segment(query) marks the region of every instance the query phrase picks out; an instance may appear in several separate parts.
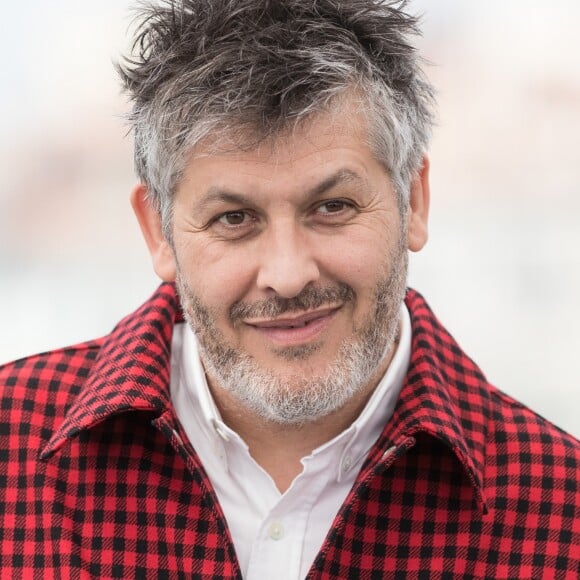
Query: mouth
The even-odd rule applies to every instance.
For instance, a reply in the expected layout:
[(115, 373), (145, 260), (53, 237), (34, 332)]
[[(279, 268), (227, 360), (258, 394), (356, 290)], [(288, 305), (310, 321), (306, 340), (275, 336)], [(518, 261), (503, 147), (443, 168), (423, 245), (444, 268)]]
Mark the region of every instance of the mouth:
[(246, 321), (247, 325), (254, 329), (264, 337), (271, 340), (279, 345), (294, 345), (310, 341), (318, 337), (328, 326), (340, 307), (331, 307), (310, 312), (294, 317), (288, 316), (274, 319), (262, 320), (250, 320)]

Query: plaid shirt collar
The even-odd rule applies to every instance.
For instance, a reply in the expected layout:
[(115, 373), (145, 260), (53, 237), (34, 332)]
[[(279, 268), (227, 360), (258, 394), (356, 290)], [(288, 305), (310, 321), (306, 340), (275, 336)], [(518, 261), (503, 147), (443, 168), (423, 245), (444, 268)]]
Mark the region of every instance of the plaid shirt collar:
[[(416, 435), (423, 433), (441, 440), (454, 453), (475, 489), (479, 504), (485, 510), (482, 473), (484, 458), (485, 426), (480, 418), (489, 416), (486, 395), (479, 396), (481, 407), (476, 409), (459, 409), (459, 400), (451, 391), (455, 366), (448, 363), (450, 355), (458, 364), (462, 374), (472, 378), (471, 388), (478, 390), (485, 379), (477, 367), (458, 347), (451, 337), (445, 332), (421, 295), (410, 288), (405, 300), (411, 316), (413, 339), (411, 361), (406, 380), (394, 413), (367, 460), (367, 465), (380, 460), (392, 445), (409, 444)], [(71, 438), (111, 416), (130, 411), (141, 411), (159, 415), (171, 411), (169, 384), (171, 338), (174, 324), (184, 319), (173, 284), (162, 284), (150, 299), (137, 311), (123, 319), (103, 341), (99, 355), (77, 398), (68, 411), (63, 421), (41, 453), (43, 459), (55, 453)], [(471, 412), (475, 420), (468, 420)]]

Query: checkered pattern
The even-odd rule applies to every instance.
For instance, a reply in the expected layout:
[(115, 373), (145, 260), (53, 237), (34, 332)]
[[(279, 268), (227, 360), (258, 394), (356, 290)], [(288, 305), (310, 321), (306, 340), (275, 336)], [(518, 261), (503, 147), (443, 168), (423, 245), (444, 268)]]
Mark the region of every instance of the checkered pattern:
[[(177, 421), (169, 399), (170, 346), (173, 324), (181, 320), (174, 287), (165, 283), (140, 310), (123, 320), (107, 338), (23, 359), (0, 368), (0, 578), (241, 578), (231, 539), (213, 489)], [(410, 290), (407, 296), (413, 327), (412, 362), (395, 413), (370, 455), (312, 567), (308, 578), (417, 579), (455, 578), (580, 579), (579, 443), (488, 384), (479, 370), (440, 325), (420, 295)]]

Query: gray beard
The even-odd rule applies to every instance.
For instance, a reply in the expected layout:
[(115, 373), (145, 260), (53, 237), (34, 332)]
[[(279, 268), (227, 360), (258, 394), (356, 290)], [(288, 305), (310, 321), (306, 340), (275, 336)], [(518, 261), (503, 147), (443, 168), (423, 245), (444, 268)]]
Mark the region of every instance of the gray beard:
[[(340, 409), (358, 393), (363, 390), (389, 354), (397, 333), (400, 307), (405, 295), (408, 264), (408, 255), (402, 236), (399, 245), (390, 257), (388, 274), (375, 287), (375, 305), (363, 323), (353, 331), (353, 337), (342, 341), (336, 356), (317, 376), (305, 378), (300, 372), (277, 377), (270, 369), (261, 367), (247, 352), (230, 347), (216, 325), (211, 310), (204, 306), (185, 281), (179, 268), (176, 282), (186, 319), (198, 338), (201, 358), (207, 373), (214, 379), (219, 387), (233, 396), (247, 411), (266, 421), (286, 426), (296, 426), (315, 421)], [(234, 323), (246, 316), (275, 316), (288, 312), (305, 310), (331, 304), (336, 304), (337, 300), (352, 301), (356, 299), (354, 290), (345, 284), (339, 284), (335, 287), (318, 288), (308, 287), (299, 295), (292, 299), (272, 298), (253, 304), (235, 303), (230, 311), (230, 319)], [(275, 354), (287, 360), (306, 360), (320, 348), (316, 344), (277, 350)]]

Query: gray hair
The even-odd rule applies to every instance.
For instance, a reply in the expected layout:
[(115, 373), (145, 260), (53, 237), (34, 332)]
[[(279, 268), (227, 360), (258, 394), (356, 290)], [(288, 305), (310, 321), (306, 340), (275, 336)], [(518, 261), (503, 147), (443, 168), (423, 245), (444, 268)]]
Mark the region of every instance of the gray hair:
[(433, 120), (433, 89), (423, 75), (415, 48), (408, 42), (408, 35), (419, 34), (417, 18), (405, 12), (407, 0), (165, 0), (139, 7), (138, 26), (132, 52), (117, 67), (124, 86), (134, 104), (128, 119), (135, 136), (135, 161), (138, 177), (146, 184), (152, 205), (160, 212), (166, 237), (170, 239), (172, 197), (194, 146), (206, 137), (229, 140), (249, 149), (268, 137), (275, 137), (319, 113), (331, 111), (348, 95), (355, 94), (368, 122), (369, 143), (393, 180), (402, 208), (407, 206), (409, 184), (418, 170), (429, 141)]

